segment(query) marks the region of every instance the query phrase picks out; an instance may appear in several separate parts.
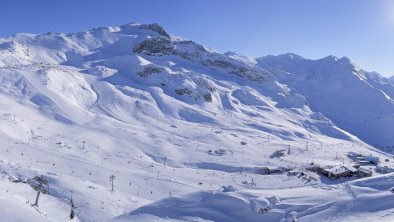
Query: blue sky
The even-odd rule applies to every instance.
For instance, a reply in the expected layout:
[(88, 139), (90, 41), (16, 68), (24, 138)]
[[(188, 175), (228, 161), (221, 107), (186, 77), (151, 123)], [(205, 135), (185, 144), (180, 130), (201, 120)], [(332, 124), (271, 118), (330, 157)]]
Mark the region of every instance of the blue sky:
[(320, 58), (329, 55), (346, 56), (366, 70), (375, 70), (386, 76), (394, 74), (394, 0), (232, 0), (79, 0), (0, 0), (0, 36), (8, 36), (18, 32), (45, 33), (49, 31), (62, 32), (70, 32), (81, 31), (100, 26), (120, 25), (131, 22), (148, 23), (156, 22), (160, 24), (168, 31), (172, 33), (212, 47), (221, 52), (233, 51), (254, 57), (291, 52), (299, 54), (307, 58)]

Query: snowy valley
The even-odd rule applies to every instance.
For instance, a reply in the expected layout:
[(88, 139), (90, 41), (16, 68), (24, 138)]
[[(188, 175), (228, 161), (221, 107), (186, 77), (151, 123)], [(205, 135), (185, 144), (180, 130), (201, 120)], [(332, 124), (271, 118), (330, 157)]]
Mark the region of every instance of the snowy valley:
[[(394, 221), (394, 158), (394, 87), (391, 81), (375, 73), (362, 70), (348, 59), (331, 56), (318, 60), (309, 60), (294, 54), (267, 56), (255, 59), (229, 52), (222, 54), (210, 48), (168, 33), (158, 24), (145, 25), (132, 23), (117, 27), (101, 27), (78, 33), (17, 34), (0, 40), (0, 204), (3, 210), (0, 214), (7, 221), (220, 221), (226, 222), (247, 221), (287, 222), (296, 221)], [(34, 205), (41, 175), (45, 181), (37, 206)]]

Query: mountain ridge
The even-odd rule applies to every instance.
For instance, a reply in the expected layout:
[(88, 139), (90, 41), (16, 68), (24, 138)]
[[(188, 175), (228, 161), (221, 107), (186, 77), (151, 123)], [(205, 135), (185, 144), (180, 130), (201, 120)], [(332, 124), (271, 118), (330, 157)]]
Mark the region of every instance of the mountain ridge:
[[(308, 170), (311, 166), (336, 167), (352, 165), (348, 152), (358, 153), (382, 160), (391, 158), (386, 143), (376, 148), (367, 144), (363, 134), (357, 131), (359, 122), (355, 125), (335, 119), (341, 114), (328, 112), (330, 109), (315, 101), (313, 92), (324, 89), (343, 94), (342, 80), (347, 80), (345, 89), (356, 93), (365, 88), (378, 105), (384, 107), (391, 96), (391, 87), (376, 80), (376, 75), (362, 71), (345, 59), (328, 57), (315, 64), (292, 54), (280, 58), (270, 57), (270, 61), (250, 58), (230, 52), (222, 54), (210, 48), (189, 40), (174, 36), (157, 24), (144, 25), (132, 23), (121, 26), (95, 28), (85, 32), (72, 33), (20, 34), (0, 40), (0, 140), (3, 144), (0, 164), (1, 174), (0, 185), (8, 190), (0, 192), (0, 197), (16, 196), (11, 201), (14, 207), (24, 213), (20, 216), (3, 213), (10, 218), (30, 217), (33, 221), (62, 221), (69, 216), (70, 190), (77, 206), (74, 221), (227, 221), (235, 210), (242, 207), (242, 215), (235, 215), (234, 221), (290, 221), (295, 210), (305, 221), (331, 221), (333, 213), (347, 205), (349, 211), (335, 217), (345, 220), (367, 208), (368, 200), (376, 201), (377, 197), (391, 198), (387, 187), (392, 176), (374, 172), (374, 177), (355, 181), (355, 177), (344, 179), (350, 183), (344, 184), (342, 179), (334, 181)], [(42, 195), (38, 207), (30, 206), (28, 202), (35, 198), (34, 177), (41, 175), (50, 183), (48, 195)], [(385, 215), (390, 204), (378, 206), (370, 217)], [(365, 186), (372, 190), (361, 199), (352, 201), (353, 192), (363, 192)], [(324, 77), (337, 84), (326, 88), (322, 81), (314, 81)], [(355, 105), (347, 109), (346, 118), (351, 120)], [(269, 206), (273, 209), (264, 214), (259, 213), (260, 209)], [(308, 90), (315, 83), (323, 89)], [(329, 102), (342, 101), (336, 94)], [(384, 123), (380, 121), (371, 121), (367, 126)], [(265, 169), (280, 173), (265, 175)], [(384, 162), (389, 168), (394, 166), (392, 162)], [(375, 180), (383, 183), (382, 187), (376, 185)], [(351, 208), (348, 197), (357, 209)], [(318, 96), (330, 95), (322, 91)], [(352, 87), (354, 82), (363, 87)], [(291, 61), (284, 64), (282, 58)], [(339, 109), (347, 105), (339, 103)]]

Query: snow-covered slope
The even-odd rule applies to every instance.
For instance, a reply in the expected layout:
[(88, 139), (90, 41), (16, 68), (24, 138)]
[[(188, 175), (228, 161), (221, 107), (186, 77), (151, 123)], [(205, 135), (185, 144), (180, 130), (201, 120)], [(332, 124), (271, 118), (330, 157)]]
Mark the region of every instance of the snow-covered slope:
[(387, 81), (392, 84), (394, 83), (394, 76), (389, 76), (391, 77), (387, 78)]
[[(259, 68), (253, 59), (233, 53), (221, 54), (205, 46), (171, 35), (158, 25), (127, 24), (119, 27), (104, 27), (78, 33), (17, 34), (0, 40), (0, 95), (1, 187), (8, 191), (0, 193), (0, 206), (11, 201), (10, 210), (0, 214), (10, 221), (21, 221), (20, 217), (29, 217), (29, 221), (65, 221), (69, 216), (70, 191), (73, 193), (75, 220), (84, 221), (120, 220), (161, 221), (224, 221), (230, 217), (225, 212), (240, 211), (232, 214), (233, 221), (250, 221), (264, 219), (268, 221), (289, 220), (294, 210), (308, 222), (319, 209), (324, 209), (313, 194), (323, 192), (342, 181), (330, 181), (312, 172), (304, 175), (305, 168), (317, 163), (323, 166), (350, 163), (345, 154), (350, 151), (374, 155), (383, 159), (389, 158), (388, 154), (371, 147), (355, 136), (368, 140), (352, 128), (352, 121), (345, 126), (330, 114), (342, 114), (321, 109), (300, 89), (293, 85), (274, 70)], [(34, 201), (33, 178), (43, 174), (49, 185), (49, 195), (41, 195), (38, 207), (29, 206)], [(277, 213), (262, 215), (255, 211), (274, 195), (290, 201), (279, 204)], [(391, 90), (382, 88), (380, 94), (371, 89), (367, 92), (374, 105), (381, 106), (382, 116), (391, 109), (380, 104), (384, 98), (389, 100)], [(259, 175), (260, 167), (266, 167), (292, 170), (294, 174)], [(308, 207), (299, 202), (291, 202), (292, 198), (307, 191)], [(229, 195), (217, 191), (228, 184), (234, 187)], [(347, 200), (326, 195), (326, 200), (347, 204)], [(387, 209), (383, 207), (375, 210), (376, 215), (381, 216)], [(115, 175), (113, 192), (109, 179), (110, 175)], [(289, 188), (297, 188), (301, 193), (290, 194)], [(284, 149), (287, 153), (282, 156), (276, 151)], [(341, 209), (335, 206), (331, 210), (336, 213)], [(183, 204), (186, 208), (177, 210), (177, 206)], [(15, 215), (17, 211), (23, 212), (19, 218)], [(332, 70), (344, 68), (333, 66)], [(393, 166), (389, 160), (385, 165)], [(386, 208), (394, 207), (389, 203)], [(310, 207), (317, 210), (305, 210)], [(387, 97), (382, 98), (383, 91)], [(355, 99), (356, 104), (362, 101)]]
[[(363, 179), (359, 181), (349, 183), (345, 183), (338, 186), (328, 186), (323, 188), (309, 187), (302, 187), (287, 189), (228, 191), (198, 192), (180, 197), (170, 197), (158, 202), (140, 208), (130, 213), (121, 216), (115, 219), (115, 221), (163, 221), (158, 218), (168, 218), (164, 221), (226, 221), (231, 222), (246, 221), (250, 222), (269, 221), (287, 222), (300, 221), (376, 221), (389, 222), (393, 220), (393, 212), (392, 207), (394, 203), (392, 196), (393, 194), (389, 190), (393, 184), (387, 181), (393, 180), (393, 175), (388, 176), (382, 176), (372, 179)], [(258, 212), (262, 208), (268, 208), (270, 210), (262, 214)]]
[[(312, 112), (303, 96), (294, 92), (274, 79), (270, 73), (241, 60), (233, 55), (223, 55), (191, 41), (172, 39), (159, 25), (145, 25), (129, 24), (119, 27), (93, 29), (85, 33), (67, 34), (58, 34), (50, 33), (43, 35), (22, 34), (3, 40), (1, 54), (4, 58), (1, 79), (2, 92), (27, 100), (43, 109), (47, 109), (46, 113), (73, 123), (79, 123), (88, 120), (93, 114), (103, 114), (128, 123), (142, 119), (164, 120), (170, 117), (198, 123), (205, 122), (224, 124), (220, 119), (232, 115), (238, 117), (240, 124), (279, 132), (277, 136), (289, 139), (293, 137), (305, 138), (314, 133), (321, 133), (335, 137), (351, 139), (352, 136), (338, 129), (328, 120), (323, 117), (315, 119), (322, 114)], [(262, 117), (276, 121), (257, 121)], [(10, 85), (19, 84), (10, 91)], [(288, 124), (292, 125), (291, 129), (283, 126)], [(296, 117), (297, 121), (288, 121)], [(277, 127), (267, 127), (268, 124)], [(283, 120), (286, 124), (278, 123)]]
[(394, 137), (392, 132), (394, 131), (394, 86), (386, 79), (376, 73), (363, 71), (354, 64), (347, 57), (339, 58), (332, 56), (317, 60), (309, 60), (293, 54), (286, 54), (277, 56), (268, 56), (257, 59), (259, 67), (265, 68), (275, 74), (279, 81), (285, 83), (292, 89), (305, 96), (313, 111), (317, 111), (322, 113), (331, 120), (339, 127), (355, 135), (364, 141), (370, 144), (390, 151), (394, 144)]

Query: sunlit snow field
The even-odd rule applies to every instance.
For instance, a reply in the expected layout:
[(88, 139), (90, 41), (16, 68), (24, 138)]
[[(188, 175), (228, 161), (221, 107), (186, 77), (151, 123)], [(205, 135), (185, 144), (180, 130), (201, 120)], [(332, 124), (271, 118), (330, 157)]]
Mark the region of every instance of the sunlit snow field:
[[(209, 48), (168, 34), (158, 25), (129, 24), (119, 27), (98, 28), (85, 32), (68, 34), (50, 33), (40, 35), (20, 34), (0, 40), (0, 195), (1, 217), (6, 221), (59, 221), (69, 221), (71, 191), (75, 210), (74, 221), (273, 221), (359, 221), (394, 221), (393, 173), (384, 174), (376, 173), (374, 164), (366, 167), (374, 173), (372, 177), (360, 179), (353, 177), (334, 180), (308, 170), (312, 166), (337, 166), (354, 164), (347, 154), (352, 152), (379, 157), (381, 166), (393, 167), (392, 149), (393, 105), (390, 92), (394, 92), (393, 85), (380, 84), (350, 62), (329, 57), (324, 60), (337, 65), (334, 71), (320, 65), (322, 77), (342, 70), (346, 78), (337, 77), (326, 81), (333, 85), (311, 88), (322, 80), (317, 77), (295, 75), (299, 70), (290, 65), (277, 69), (276, 62), (293, 61), (289, 54), (272, 61), (263, 58), (258, 61), (234, 54), (220, 54)], [(38, 206), (33, 206), (37, 193), (32, 187), (32, 178), (42, 175), (48, 182), (49, 194), (41, 194)], [(349, 103), (349, 98), (361, 92), (366, 92), (365, 97), (377, 103), (367, 109), (368, 117), (360, 108), (366, 104), (362, 99)], [(286, 169), (286, 171), (262, 176), (260, 169)], [(297, 78), (310, 78), (303, 86)], [(115, 175), (113, 192), (109, 178)], [(316, 91), (326, 96), (317, 98)], [(350, 84), (358, 86), (350, 90)], [(329, 90), (336, 92), (330, 96)]]

